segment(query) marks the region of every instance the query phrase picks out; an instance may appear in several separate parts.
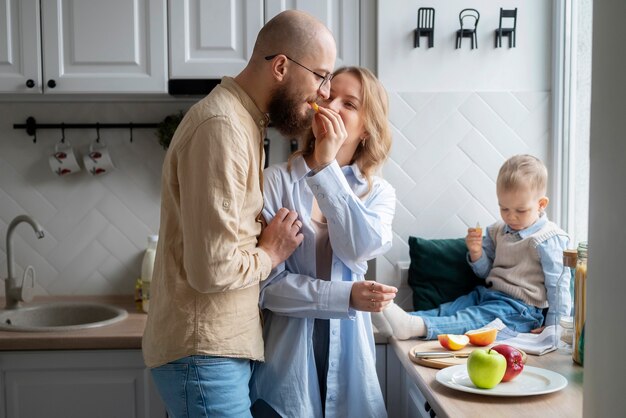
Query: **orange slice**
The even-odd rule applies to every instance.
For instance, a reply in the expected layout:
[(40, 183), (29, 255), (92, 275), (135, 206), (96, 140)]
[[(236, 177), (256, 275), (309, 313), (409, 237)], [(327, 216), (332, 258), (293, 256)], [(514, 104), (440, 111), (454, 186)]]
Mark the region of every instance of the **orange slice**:
[(439, 342), (441, 346), (447, 349), (455, 351), (464, 348), (470, 341), (468, 336), (466, 335), (443, 334), (439, 334), (437, 337)]
[(481, 346), (486, 346), (495, 342), (497, 336), (498, 330), (495, 328), (479, 328), (481, 329), (471, 330), (466, 332), (465, 335), (469, 337), (469, 341), (472, 345)]
[(316, 113), (319, 112), (319, 105), (318, 107), (317, 103), (313, 102), (308, 102), (310, 106)]

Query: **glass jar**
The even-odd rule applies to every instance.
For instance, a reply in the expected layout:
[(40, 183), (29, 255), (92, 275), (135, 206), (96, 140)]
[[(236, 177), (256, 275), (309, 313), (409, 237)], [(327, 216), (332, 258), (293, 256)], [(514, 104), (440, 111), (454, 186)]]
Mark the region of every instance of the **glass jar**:
[[(566, 349), (571, 349), (573, 336), (573, 320), (572, 316), (574, 301), (574, 292), (575, 270), (577, 262), (577, 249), (568, 249), (563, 251), (563, 268), (560, 276), (557, 282), (557, 305), (555, 317), (555, 325), (560, 325), (561, 337)], [(569, 304), (571, 309), (563, 317), (560, 313), (562, 304), (566, 301), (561, 301), (561, 293), (560, 289), (563, 283), (566, 283), (569, 289), (570, 297)], [(555, 333), (555, 347), (559, 347), (558, 341), (559, 331)], [(557, 331), (559, 330), (559, 327), (555, 327)]]
[(573, 360), (578, 364), (583, 365), (584, 361), (584, 331), (586, 315), (586, 292), (587, 270), (587, 257), (588, 247), (587, 242), (581, 242), (578, 247), (577, 252), (577, 260), (575, 276), (575, 284), (574, 329), (573, 350), (572, 354)]

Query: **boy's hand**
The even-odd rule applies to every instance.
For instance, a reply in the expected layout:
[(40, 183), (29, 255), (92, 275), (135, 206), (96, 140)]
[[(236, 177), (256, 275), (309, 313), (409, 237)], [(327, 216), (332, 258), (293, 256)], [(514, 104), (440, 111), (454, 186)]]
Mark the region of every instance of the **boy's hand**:
[(475, 263), (482, 255), (482, 229), (478, 228), (468, 228), (468, 233), (465, 239), (466, 243), (469, 252), (470, 260)]

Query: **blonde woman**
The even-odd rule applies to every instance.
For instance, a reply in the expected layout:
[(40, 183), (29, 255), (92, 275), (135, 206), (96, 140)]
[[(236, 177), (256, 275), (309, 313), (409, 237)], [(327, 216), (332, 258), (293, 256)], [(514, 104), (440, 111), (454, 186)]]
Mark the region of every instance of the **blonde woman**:
[(386, 91), (368, 69), (349, 67), (335, 71), (329, 98), (311, 106), (314, 114), (311, 134), (304, 142), (303, 150), (294, 154), (287, 163), (268, 168), (264, 174), (264, 218), (269, 221), (282, 206), (299, 213), (300, 222), (293, 227), (301, 229), (305, 239), (292, 255), (274, 270), (262, 285), (260, 305), (264, 313), (265, 362), (255, 364), (251, 385), (252, 414), (256, 417), (387, 417), (375, 369), (375, 353), (370, 312), (380, 312), (395, 296), (397, 288), (364, 280), (368, 260), (383, 254), (391, 247), (393, 218), (395, 210), (395, 191), (391, 185), (375, 174), (387, 157), (391, 144)]

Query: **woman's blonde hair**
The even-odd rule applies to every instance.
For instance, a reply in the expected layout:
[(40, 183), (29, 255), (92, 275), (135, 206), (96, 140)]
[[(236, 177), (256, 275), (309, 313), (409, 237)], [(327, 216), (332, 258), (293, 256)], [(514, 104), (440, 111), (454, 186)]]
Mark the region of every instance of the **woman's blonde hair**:
[[(369, 184), (366, 194), (372, 189), (372, 178), (377, 168), (381, 166), (388, 157), (392, 142), (391, 131), (388, 120), (388, 96), (382, 84), (370, 70), (360, 67), (342, 67), (334, 72), (334, 76), (345, 73), (353, 74), (361, 83), (362, 102), (360, 112), (362, 116), (367, 137), (356, 149), (350, 164), (356, 163)], [(315, 138), (311, 131), (307, 134), (302, 149), (292, 154), (289, 159), (290, 162), (295, 156), (300, 155), (307, 157), (313, 153), (315, 145)]]

